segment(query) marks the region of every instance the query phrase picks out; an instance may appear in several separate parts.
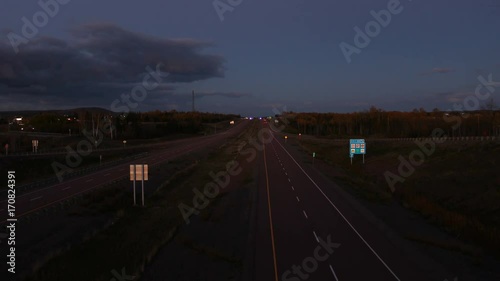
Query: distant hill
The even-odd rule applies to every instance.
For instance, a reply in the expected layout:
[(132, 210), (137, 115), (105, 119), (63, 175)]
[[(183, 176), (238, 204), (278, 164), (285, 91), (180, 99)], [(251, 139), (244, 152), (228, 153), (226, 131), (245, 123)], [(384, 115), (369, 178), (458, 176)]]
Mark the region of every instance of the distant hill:
[(86, 112), (94, 113), (116, 115), (117, 113), (111, 111), (103, 108), (95, 107), (89, 107), (87, 108), (84, 107), (80, 108), (69, 109), (59, 110), (31, 110), (9, 111), (0, 111), (0, 118), (15, 116), (21, 116), (28, 117), (43, 113), (52, 113), (64, 115), (65, 114), (70, 114), (82, 112)]

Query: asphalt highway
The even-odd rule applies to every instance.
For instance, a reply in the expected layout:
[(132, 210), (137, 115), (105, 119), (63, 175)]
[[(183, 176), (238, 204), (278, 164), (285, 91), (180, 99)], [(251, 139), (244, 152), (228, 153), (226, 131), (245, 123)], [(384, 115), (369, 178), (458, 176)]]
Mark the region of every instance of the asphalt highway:
[[(216, 145), (221, 144), (228, 138), (239, 134), (245, 130), (249, 122), (245, 120), (238, 123), (231, 128), (227, 130), (214, 135), (186, 139), (181, 142), (175, 140), (175, 145), (165, 149), (159, 150), (147, 157), (101, 170), (74, 178), (43, 188), (39, 189), (16, 196), (15, 209), (16, 207), (16, 219), (72, 197), (89, 191), (104, 185), (109, 182), (128, 176), (130, 171), (129, 164), (144, 164), (153, 165), (174, 159), (187, 153), (193, 152), (204, 148)], [(4, 190), (0, 203), (0, 224), (7, 222), (8, 216), (7, 195)]]
[(259, 159), (258, 199), (254, 263), (254, 275), (250, 280), (288, 280), (292, 281), (307, 280), (420, 280), (445, 280), (437, 276), (431, 279), (408, 258), (408, 253), (399, 248), (382, 232), (374, 225), (366, 220), (359, 212), (337, 194), (330, 181), (310, 168), (309, 164), (303, 163), (300, 157), (292, 155), (286, 147), (289, 146), (281, 136), (274, 135), (272, 141), (264, 146)]

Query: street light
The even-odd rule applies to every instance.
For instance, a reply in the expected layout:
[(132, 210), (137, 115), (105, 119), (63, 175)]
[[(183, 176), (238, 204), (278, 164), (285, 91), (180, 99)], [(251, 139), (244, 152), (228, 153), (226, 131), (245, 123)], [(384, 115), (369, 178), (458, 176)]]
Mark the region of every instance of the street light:
[(126, 140), (123, 140), (124, 147), (124, 149), (127, 142)]

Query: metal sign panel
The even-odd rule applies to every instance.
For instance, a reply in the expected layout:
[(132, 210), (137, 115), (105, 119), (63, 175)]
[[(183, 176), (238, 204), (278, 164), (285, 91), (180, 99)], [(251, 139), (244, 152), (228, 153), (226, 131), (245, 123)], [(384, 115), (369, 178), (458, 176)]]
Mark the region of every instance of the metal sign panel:
[(135, 165), (136, 172), (135, 170), (136, 176), (136, 180), (138, 181), (142, 181), (142, 176), (143, 178), (142, 171), (142, 165)]
[(135, 166), (136, 165), (130, 165), (130, 181), (134, 181), (135, 179), (134, 173), (135, 169), (134, 170)]
[(148, 165), (146, 164), (142, 165), (144, 166), (144, 180), (147, 181), (148, 179)]
[(134, 179), (134, 168), (135, 170), (135, 180), (140, 181), (142, 181), (143, 179), (143, 166), (144, 168), (144, 179), (146, 182), (148, 179), (148, 165), (146, 164), (139, 164), (135, 165), (130, 165), (130, 180), (133, 181)]

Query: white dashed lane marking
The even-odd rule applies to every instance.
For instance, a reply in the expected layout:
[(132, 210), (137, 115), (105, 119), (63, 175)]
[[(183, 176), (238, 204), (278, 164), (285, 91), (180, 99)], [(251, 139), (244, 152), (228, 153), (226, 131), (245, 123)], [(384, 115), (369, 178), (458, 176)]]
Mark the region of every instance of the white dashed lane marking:
[(317, 242), (319, 243), (319, 241), (318, 237), (315, 232), (314, 230), (313, 233)]
[(329, 265), (329, 266), (334, 277), (336, 281), (338, 281), (338, 279), (331, 265)]

